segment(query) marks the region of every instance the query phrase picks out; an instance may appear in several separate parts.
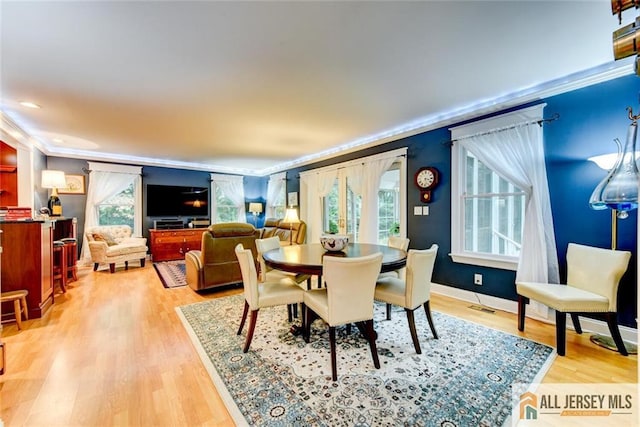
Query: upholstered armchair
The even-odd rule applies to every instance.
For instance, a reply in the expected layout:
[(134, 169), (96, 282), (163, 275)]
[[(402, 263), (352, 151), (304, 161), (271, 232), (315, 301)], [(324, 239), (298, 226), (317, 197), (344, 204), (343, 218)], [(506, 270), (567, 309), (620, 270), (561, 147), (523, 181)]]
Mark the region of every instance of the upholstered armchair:
[(201, 250), (188, 251), (185, 256), (186, 268), (186, 281), (191, 288), (197, 291), (220, 286), (238, 283), (242, 282), (242, 276), (238, 260), (235, 253), (235, 246), (240, 243), (247, 249), (252, 251), (255, 260), (257, 255), (255, 241), (261, 233), (253, 225), (245, 223), (220, 223), (211, 225), (202, 235)]
[(578, 316), (586, 316), (600, 318), (606, 321), (613, 339), (620, 353), (624, 356), (628, 355), (619, 331), (617, 320), (617, 294), (619, 282), (628, 267), (631, 253), (627, 251), (620, 251), (598, 248), (570, 243), (567, 252), (567, 285), (529, 282), (517, 282), (518, 306), (518, 330), (524, 331), (526, 305), (530, 299), (536, 300), (556, 311), (556, 345), (558, 355), (564, 356), (566, 345), (566, 313), (570, 314), (577, 334), (582, 333)]
[(110, 225), (108, 226), (96, 226), (85, 230), (85, 235), (87, 239), (92, 261), (94, 265), (93, 271), (96, 271), (100, 264), (108, 264), (111, 273), (115, 272), (116, 263), (125, 263), (125, 270), (128, 269), (128, 262), (134, 260), (139, 260), (141, 267), (144, 267), (148, 248), (146, 245), (146, 238), (142, 237), (132, 237), (132, 230), (130, 226), (126, 225)]

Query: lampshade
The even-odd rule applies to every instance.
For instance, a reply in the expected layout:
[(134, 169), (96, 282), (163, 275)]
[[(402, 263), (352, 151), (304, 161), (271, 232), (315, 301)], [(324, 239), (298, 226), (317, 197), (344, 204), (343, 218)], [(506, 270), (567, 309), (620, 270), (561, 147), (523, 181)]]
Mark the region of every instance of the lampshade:
[(65, 188), (67, 185), (64, 171), (54, 170), (43, 170), (41, 178), (41, 186), (44, 188)]
[(249, 203), (249, 212), (256, 214), (258, 214), (262, 212), (262, 203), (256, 203)]
[(292, 208), (286, 210), (285, 216), (281, 223), (288, 224), (295, 224), (300, 222), (300, 221), (297, 214), (297, 210)]

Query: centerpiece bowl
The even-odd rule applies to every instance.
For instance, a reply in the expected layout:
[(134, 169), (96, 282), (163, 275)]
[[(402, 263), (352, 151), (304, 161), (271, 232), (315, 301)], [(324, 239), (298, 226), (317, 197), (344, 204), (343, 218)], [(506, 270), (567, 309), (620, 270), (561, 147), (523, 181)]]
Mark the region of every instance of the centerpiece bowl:
[(347, 235), (333, 234), (327, 234), (320, 237), (320, 242), (324, 249), (331, 252), (338, 252), (343, 250), (347, 245), (349, 241), (349, 237)]

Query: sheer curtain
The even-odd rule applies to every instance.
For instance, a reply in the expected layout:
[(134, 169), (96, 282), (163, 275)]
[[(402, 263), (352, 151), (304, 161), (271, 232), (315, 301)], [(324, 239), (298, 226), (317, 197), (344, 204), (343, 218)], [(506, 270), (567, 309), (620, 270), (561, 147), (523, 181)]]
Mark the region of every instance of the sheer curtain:
[(360, 218), (359, 233), (359, 241), (362, 243), (367, 243), (378, 244), (378, 223), (379, 219), (378, 198), (381, 176), (389, 169), (396, 159), (396, 157), (390, 157), (369, 161), (364, 164), (362, 176), (362, 214)]
[[(266, 217), (275, 217), (275, 206), (278, 200), (281, 192), (286, 191), (286, 172), (270, 175), (268, 183), (267, 191), (266, 206)], [(285, 205), (286, 203), (286, 197), (285, 199)]]
[(531, 281), (555, 283), (559, 282), (558, 264), (545, 160), (541, 126), (534, 122), (462, 138), (457, 142), (472, 153), (483, 163), (498, 174), (523, 190), (527, 195), (526, 200), (523, 239), (516, 275), (516, 281)]
[[(246, 217), (245, 202), (243, 180), (242, 176), (233, 175), (211, 174), (211, 179), (217, 187), (218, 186), (225, 196), (230, 200), (237, 209), (237, 222), (246, 222)], [(215, 200), (215, 192), (212, 196), (212, 199)]]
[[(141, 175), (142, 167), (136, 167), (95, 163), (89, 162), (90, 172), (86, 203), (84, 231), (99, 224), (99, 205), (110, 198), (118, 194), (134, 183), (134, 195), (135, 199), (133, 236), (142, 236), (142, 202)], [(86, 236), (83, 233), (83, 240), (80, 258), (82, 264), (89, 265), (91, 259)]]
[(308, 242), (319, 242), (321, 234), (323, 233), (322, 214), (322, 200), (332, 189), (335, 183), (337, 176), (337, 169), (332, 170), (301, 174), (300, 178), (301, 188), (301, 197), (304, 197), (305, 203), (301, 205), (300, 218), (307, 223)]

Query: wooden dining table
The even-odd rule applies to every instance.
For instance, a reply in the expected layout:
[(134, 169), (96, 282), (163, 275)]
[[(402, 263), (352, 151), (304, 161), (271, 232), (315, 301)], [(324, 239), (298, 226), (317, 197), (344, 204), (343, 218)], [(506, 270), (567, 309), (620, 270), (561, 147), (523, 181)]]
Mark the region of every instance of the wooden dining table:
[(383, 245), (356, 243), (350, 243), (341, 251), (334, 252), (325, 250), (320, 243), (310, 243), (297, 245), (285, 246), (262, 253), (266, 265), (272, 268), (292, 273), (313, 275), (318, 276), (318, 286), (321, 286), (323, 258), (328, 256), (352, 258), (366, 256), (379, 252), (383, 254), (381, 272), (385, 272), (397, 270), (405, 266), (407, 253), (403, 250)]

